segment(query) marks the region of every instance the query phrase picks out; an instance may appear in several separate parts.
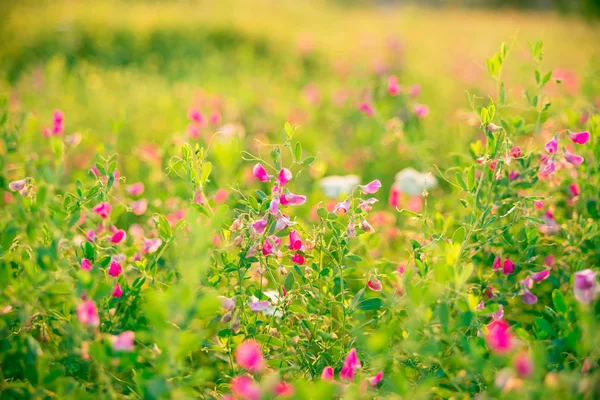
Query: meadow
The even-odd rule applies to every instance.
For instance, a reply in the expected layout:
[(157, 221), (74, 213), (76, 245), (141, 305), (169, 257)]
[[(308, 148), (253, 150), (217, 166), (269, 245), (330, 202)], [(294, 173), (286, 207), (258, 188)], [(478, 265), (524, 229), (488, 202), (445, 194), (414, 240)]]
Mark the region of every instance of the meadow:
[(0, 5), (0, 333), (0, 399), (164, 398), (291, 399), (426, 398), (597, 398), (600, 394), (599, 284), (597, 274), (600, 257), (600, 27), (594, 20), (551, 12), (403, 6), (381, 3), (348, 5), (329, 1), (222, 1), (7, 2)]

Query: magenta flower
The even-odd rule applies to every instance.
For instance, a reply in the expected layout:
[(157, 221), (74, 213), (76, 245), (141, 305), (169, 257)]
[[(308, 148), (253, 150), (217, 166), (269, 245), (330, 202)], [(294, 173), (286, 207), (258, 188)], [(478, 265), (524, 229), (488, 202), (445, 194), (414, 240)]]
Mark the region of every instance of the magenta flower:
[(348, 212), (350, 207), (350, 202), (348, 197), (345, 201), (339, 203), (334, 206), (333, 211), (335, 213), (346, 213)]
[(507, 260), (504, 261), (502, 270), (503, 274), (508, 275), (514, 272), (514, 264), (512, 261), (507, 259)]
[(339, 375), (341, 380), (350, 381), (354, 380), (354, 375), (355, 371), (361, 367), (361, 364), (358, 358), (355, 347), (354, 349), (353, 347), (347, 355), (342, 368)]
[(265, 365), (265, 361), (259, 344), (254, 340), (246, 340), (238, 346), (235, 352), (235, 360), (238, 365), (252, 373), (258, 373), (262, 371)]
[(10, 182), (9, 185), (9, 189), (14, 192), (19, 192), (23, 190), (25, 188), (26, 184), (26, 180), (24, 179), (20, 180), (18, 180)]
[(387, 88), (388, 92), (391, 96), (395, 96), (399, 94), (400, 92), (400, 86), (398, 80), (398, 79), (395, 75), (391, 75), (388, 79), (388, 84)]
[(263, 311), (265, 311), (269, 306), (270, 308), (270, 302), (268, 301), (248, 300), (248, 305), (251, 311), (257, 313)]
[(100, 322), (96, 305), (92, 300), (86, 300), (79, 305), (77, 309), (77, 316), (81, 323), (86, 325), (93, 326), (99, 326)]
[(290, 384), (284, 381), (281, 381), (277, 383), (273, 389), (274, 394), (277, 396), (282, 397), (289, 397), (293, 395), (295, 391), (294, 392), (294, 387)]
[(570, 137), (573, 143), (580, 144), (584, 144), (588, 142), (590, 138), (590, 133), (586, 131), (582, 132), (578, 132), (578, 133), (573, 132), (569, 132)]
[(383, 378), (383, 370), (382, 370), (378, 372), (378, 374), (372, 377), (368, 378), (369, 383), (372, 388), (376, 388), (382, 380)]
[(291, 171), (286, 168), (282, 168), (279, 173), (276, 179), (276, 180), (280, 187), (284, 186), (286, 184), (292, 179), (292, 175)]
[(144, 185), (142, 182), (138, 182), (127, 187), (126, 192), (127, 190), (127, 193), (133, 196), (137, 196), (141, 195), (144, 191)]
[(532, 360), (530, 356), (527, 352), (523, 351), (516, 354), (513, 360), (513, 364), (514, 368), (518, 375), (524, 378), (531, 376), (534, 366)]
[(363, 194), (373, 194), (377, 192), (381, 186), (381, 182), (379, 180), (375, 180), (365, 185), (359, 186), (359, 187)]
[(548, 278), (550, 274), (550, 270), (541, 270), (543, 271), (536, 272), (531, 274), (531, 278), (537, 283), (539, 283), (543, 280), (544, 280)]
[(87, 231), (86, 236), (86, 240), (89, 242), (94, 242), (96, 237), (96, 234), (94, 230), (92, 229), (91, 229)]
[(421, 89), (420, 86), (421, 85), (416, 84), (412, 86), (409, 92), (410, 96), (415, 97), (419, 94)]
[(512, 335), (510, 332), (508, 323), (501, 319), (495, 319), (489, 324), (487, 326), (486, 342), (492, 351), (498, 353), (504, 353), (510, 350), (512, 346)]
[(578, 301), (582, 303), (587, 304), (594, 300), (600, 290), (600, 286), (596, 280), (596, 272), (591, 269), (584, 269), (586, 270), (579, 271), (574, 274), (574, 293), (575, 297)]
[(277, 216), (279, 212), (279, 208), (280, 202), (279, 198), (276, 197), (272, 199), (269, 206), (269, 211), (272, 215)]
[(278, 231), (282, 230), (288, 227), (292, 226), (296, 224), (295, 222), (291, 221), (287, 215), (281, 214), (277, 220), (277, 221), (275, 225), (275, 230)]
[(329, 366), (325, 366), (322, 371), (321, 378), (322, 380), (329, 381), (333, 380), (333, 376), (334, 372), (333, 373), (333, 368)]
[(368, 281), (367, 285), (371, 290), (376, 291), (378, 292), (382, 290), (382, 286), (381, 282), (377, 279), (375, 278), (373, 278)]
[(521, 156), (521, 150), (519, 146), (514, 146), (510, 151), (511, 157), (516, 158), (522, 157)]
[(111, 236), (110, 241), (110, 242), (114, 244), (118, 244), (125, 240), (126, 238), (126, 233), (124, 230), (120, 229), (119, 229)]
[(240, 399), (245, 400), (259, 400), (261, 397), (261, 389), (250, 377), (246, 376), (237, 376), (231, 380), (230, 386), (232, 393)]
[(280, 201), (281, 205), (285, 206), (289, 205), (294, 206), (303, 205), (306, 201), (306, 196), (294, 194), (290, 192), (288, 193), (284, 193), (284, 194), (280, 196)]
[(112, 294), (111, 292), (112, 297), (119, 298), (122, 296), (122, 292), (123, 293), (119, 283), (116, 283), (116, 284), (113, 289)]
[(546, 150), (549, 154), (553, 154), (557, 152), (558, 148), (558, 143), (559, 143), (557, 134), (552, 139), (545, 144), (545, 148)]
[(305, 260), (305, 258), (301, 253), (297, 252), (291, 257), (290, 256), (291, 261), (295, 264), (301, 265), (304, 264)]
[(109, 218), (108, 217), (112, 209), (112, 206), (107, 202), (102, 202), (93, 207), (92, 211), (98, 215), (103, 219)]
[(564, 154), (565, 160), (575, 166), (577, 166), (583, 163), (584, 159), (584, 158), (578, 155), (571, 153), (566, 150), (564, 150)]
[(531, 305), (534, 304), (536, 304), (538, 300), (537, 296), (536, 296), (527, 289), (525, 289), (523, 294), (521, 295), (521, 299), (523, 303)]
[(108, 274), (113, 277), (118, 277), (122, 272), (122, 268), (120, 264), (116, 261), (111, 261), (108, 271)]
[(253, 171), (253, 175), (262, 182), (268, 182), (270, 179), (268, 174), (264, 167), (259, 163), (258, 163), (254, 166)]
[(135, 335), (133, 331), (129, 330), (117, 335), (111, 337), (112, 346), (115, 351), (129, 352), (134, 350), (134, 341)]
[(80, 264), (81, 270), (90, 271), (92, 267), (92, 265), (90, 261), (88, 259), (84, 258), (83, 257)]
[(429, 110), (428, 106), (421, 104), (416, 104), (413, 108), (413, 110), (416, 116), (420, 118), (424, 118), (429, 114)]
[(281, 243), (281, 238), (273, 235), (265, 239), (262, 251), (263, 255), (267, 255), (272, 254), (275, 252), (276, 247), (278, 247)]
[(366, 101), (359, 104), (358, 109), (360, 111), (366, 115), (371, 116), (375, 115), (374, 114), (374, 109), (372, 105), (368, 102), (367, 103)]
[(268, 220), (266, 216), (261, 219), (256, 221), (252, 224), (253, 229), (259, 234), (262, 234), (264, 231), (268, 223)]
[(139, 216), (144, 214), (145, 213), (147, 209), (148, 203), (146, 199), (139, 199), (141, 200), (133, 201), (131, 204), (132, 211), (135, 215)]
[(210, 114), (209, 119), (210, 124), (215, 125), (219, 124), (221, 121), (221, 115), (219, 111), (217, 109)]
[(289, 249), (292, 250), (300, 250), (302, 247), (302, 243), (299, 232), (296, 230), (292, 230), (289, 234), (289, 242), (290, 240)]
[(205, 125), (205, 120), (203, 115), (202, 115), (201, 111), (195, 108), (191, 108), (188, 112), (188, 118), (193, 122), (201, 126)]
[(497, 270), (501, 268), (502, 266), (502, 262), (501, 257), (497, 256), (496, 256), (493, 263), (493, 270)]
[(144, 239), (143, 241), (143, 245), (142, 249), (145, 254), (150, 254), (155, 252), (159, 249), (162, 244), (162, 240), (159, 238), (153, 238), (149, 239)]

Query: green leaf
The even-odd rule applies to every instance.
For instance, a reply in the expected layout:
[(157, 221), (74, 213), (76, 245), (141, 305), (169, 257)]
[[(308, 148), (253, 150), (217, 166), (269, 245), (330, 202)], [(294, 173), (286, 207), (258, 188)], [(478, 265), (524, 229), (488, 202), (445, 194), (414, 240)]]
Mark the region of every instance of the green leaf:
[(462, 226), (455, 231), (452, 237), (452, 243), (461, 243), (464, 241), (466, 234), (466, 229)]
[(547, 337), (554, 337), (558, 334), (554, 328), (551, 323), (544, 319), (544, 318), (539, 317), (534, 319), (534, 323), (536, 327), (538, 330), (538, 338), (543, 339)]
[(311, 156), (302, 161), (302, 163), (304, 166), (308, 166), (312, 164), (315, 160), (316, 158)]
[(463, 177), (461, 173), (457, 172), (456, 171), (455, 176), (458, 184), (464, 191), (468, 191), (468, 188)]
[(301, 160), (303, 151), (302, 150), (302, 146), (300, 142), (299, 142), (295, 144), (294, 155), (295, 159), (298, 163)]
[(558, 313), (565, 313), (568, 311), (568, 307), (563, 295), (558, 289), (554, 289), (552, 293), (552, 297), (553, 303), (555, 308)]
[(380, 298), (371, 298), (362, 301), (359, 303), (357, 309), (363, 311), (367, 311), (376, 310), (382, 307), (384, 301)]
[(204, 184), (206, 183), (210, 175), (212, 169), (212, 165), (210, 162), (206, 162), (203, 166), (202, 170), (201, 179), (201, 183)]
[(284, 282), (284, 288), (288, 291), (292, 288), (295, 281), (295, 278), (293, 273), (291, 272), (287, 274), (287, 275)]

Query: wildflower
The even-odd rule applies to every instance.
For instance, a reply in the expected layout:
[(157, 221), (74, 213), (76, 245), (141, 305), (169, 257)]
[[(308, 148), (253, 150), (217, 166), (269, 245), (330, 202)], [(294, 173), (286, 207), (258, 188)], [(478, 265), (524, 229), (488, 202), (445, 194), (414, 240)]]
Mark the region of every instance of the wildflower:
[(96, 234), (94, 230), (92, 229), (91, 229), (87, 231), (86, 236), (86, 240), (89, 242), (94, 242), (96, 237)]
[(141, 195), (144, 191), (144, 185), (142, 182), (138, 182), (127, 187), (126, 192), (127, 190), (127, 193), (133, 196), (137, 196)]
[(382, 286), (381, 282), (377, 279), (375, 278), (373, 278), (368, 281), (367, 285), (371, 290), (376, 291), (378, 292), (382, 290)]
[(227, 200), (229, 193), (226, 189), (220, 188), (219, 188), (215, 194), (214, 197), (215, 202), (220, 204), (225, 202)]
[(272, 254), (275, 252), (276, 247), (277, 247), (281, 244), (281, 240), (280, 238), (273, 235), (265, 239), (262, 251), (263, 255), (267, 255)]
[(329, 381), (333, 380), (333, 368), (329, 366), (327, 366), (323, 368), (321, 375), (321, 379), (324, 380)]
[(280, 202), (278, 197), (276, 197), (272, 199), (269, 206), (269, 211), (272, 215), (277, 216), (279, 212), (279, 206)]
[(409, 92), (409, 93), (412, 97), (416, 97), (420, 92), (420, 85), (416, 84), (412, 86)]
[(428, 106), (421, 104), (416, 104), (413, 108), (413, 110), (415, 114), (418, 118), (424, 118), (429, 114), (429, 110)]
[(257, 299), (253, 299), (248, 301), (248, 305), (251, 311), (257, 313), (263, 311), (265, 311), (269, 306), (270, 308), (270, 302), (268, 301), (258, 301)]
[(513, 360), (513, 365), (515, 370), (521, 377), (526, 378), (532, 375), (534, 365), (530, 356), (527, 352), (523, 351), (516, 354)]
[(291, 261), (295, 264), (301, 265), (304, 264), (305, 260), (305, 258), (301, 253), (297, 252), (291, 257)]
[(577, 166), (583, 163), (584, 159), (584, 158), (578, 155), (571, 153), (566, 150), (563, 150), (564, 154), (565, 160), (575, 166)]
[(360, 225), (361, 229), (367, 233), (374, 233), (375, 231), (375, 229), (368, 223), (366, 219), (362, 218)]
[(361, 364), (358, 358), (355, 347), (354, 349), (353, 347), (347, 355), (342, 368), (340, 372), (340, 379), (347, 381), (351, 381), (354, 379), (354, 375), (355, 371), (361, 367)]
[(363, 194), (373, 194), (377, 192), (381, 186), (381, 182), (378, 180), (374, 180), (366, 185), (360, 186), (359, 187)]
[(133, 331), (129, 330), (115, 336), (111, 336), (111, 340), (113, 349), (117, 351), (129, 352), (134, 350), (134, 341), (135, 335)]
[(487, 325), (486, 341), (491, 350), (497, 353), (504, 353), (510, 350), (512, 346), (512, 336), (510, 332), (508, 323), (503, 320), (499, 319), (494, 319), (491, 323)]
[(262, 234), (264, 231), (268, 223), (268, 220), (266, 216), (261, 219), (256, 221), (252, 224), (253, 229), (259, 234)]
[(527, 289), (524, 289), (524, 293), (521, 295), (521, 299), (523, 303), (531, 305), (534, 304), (536, 304), (538, 300), (537, 296), (536, 296)]
[(588, 304), (596, 298), (598, 292), (600, 292), (600, 286), (596, 280), (596, 272), (591, 269), (584, 269), (586, 270), (579, 271), (574, 274), (574, 294), (576, 299), (581, 303)]
[(306, 196), (294, 194), (290, 192), (289, 192), (282, 194), (280, 197), (280, 201), (281, 205), (285, 206), (290, 205), (295, 206), (304, 204), (306, 201)]
[(221, 121), (221, 115), (219, 111), (217, 110), (216, 110), (212, 112), (209, 117), (209, 121), (211, 125), (218, 125)]
[(351, 221), (350, 221), (347, 228), (347, 234), (348, 238), (352, 238), (356, 237), (356, 235), (355, 224)]
[(93, 207), (92, 211), (98, 215), (103, 219), (109, 218), (108, 217), (112, 209), (112, 206), (107, 202), (102, 202)]
[(116, 261), (111, 261), (108, 271), (108, 274), (113, 277), (118, 277), (122, 272), (122, 268), (120, 264)]
[(537, 283), (539, 283), (549, 277), (550, 273), (550, 270), (541, 270), (543, 271), (536, 272), (531, 274), (531, 278)]
[(558, 148), (558, 137), (556, 134), (552, 139), (545, 144), (545, 148), (546, 150), (549, 154), (553, 154), (557, 152)]
[(83, 257), (80, 264), (81, 270), (90, 271), (92, 267), (92, 265), (90, 261), (88, 259), (84, 258)]
[(392, 207), (397, 209), (400, 205), (400, 191), (394, 186), (392, 186), (389, 197), (388, 198), (388, 204)]
[(136, 215), (140, 216), (144, 214), (145, 213), (147, 209), (148, 203), (146, 199), (141, 199), (131, 203), (132, 212)]
[(235, 304), (235, 297), (233, 298), (228, 298), (224, 296), (218, 296), (218, 297), (221, 302), (222, 307), (227, 310), (230, 311), (234, 308)]
[(238, 346), (235, 352), (235, 360), (238, 365), (252, 373), (256, 373), (261, 372), (264, 367), (265, 363), (260, 345), (255, 340), (246, 340)]
[(281, 214), (278, 218), (275, 225), (275, 230), (278, 231), (282, 230), (288, 227), (292, 226), (296, 224), (296, 222), (291, 221), (287, 215)]
[(260, 163), (258, 163), (254, 166), (253, 171), (253, 175), (262, 182), (267, 182), (271, 179), (270, 178), (265, 169)]
[(508, 275), (514, 272), (514, 264), (510, 259), (509, 261), (508, 259), (504, 261), (502, 271), (505, 275)]
[(347, 199), (342, 202), (339, 203), (334, 206), (333, 211), (334, 213), (343, 214), (344, 214), (348, 212), (350, 207), (350, 202), (348, 197)]
[(292, 385), (284, 381), (281, 381), (277, 383), (273, 389), (273, 391), (276, 396), (287, 397), (292, 396), (294, 393), (294, 389)]
[(383, 370), (381, 370), (374, 376), (370, 378), (368, 378), (369, 383), (372, 388), (376, 388), (382, 380), (383, 378)]
[(374, 109), (372, 105), (368, 102), (365, 101), (360, 104), (359, 103), (358, 110), (360, 111), (366, 115), (369, 116), (373, 116), (374, 114)]
[(521, 156), (521, 150), (519, 146), (513, 146), (515, 147), (511, 148), (510, 153), (511, 157), (516, 158), (520, 158)]
[(296, 230), (292, 230), (289, 234), (289, 239), (290, 243), (289, 246), (290, 250), (300, 250), (302, 247), (302, 241), (301, 241), (299, 232)]
[(111, 236), (110, 241), (110, 242), (114, 244), (118, 244), (122, 242), (122, 241), (126, 239), (126, 233), (124, 230), (120, 229), (119, 229)]
[(282, 168), (279, 173), (276, 179), (276, 180), (280, 187), (284, 186), (286, 184), (292, 179), (292, 175), (291, 171), (286, 168)]
[(9, 183), (9, 189), (13, 191), (14, 192), (19, 192), (23, 190), (26, 186), (26, 180), (24, 179), (21, 180), (13, 181)]
[(370, 212), (372, 209), (372, 204), (373, 204), (379, 201), (375, 198), (369, 198), (369, 199), (362, 201), (359, 204), (359, 206), (363, 212)]
[(143, 242), (143, 247), (142, 249), (145, 254), (150, 254), (155, 252), (159, 249), (162, 244), (162, 240), (159, 238), (153, 238), (149, 239), (144, 239)]
[(202, 115), (201, 111), (195, 108), (190, 108), (188, 112), (188, 118), (193, 122), (201, 126), (205, 124), (204, 116)]
[(586, 131), (582, 132), (577, 132), (579, 133), (569, 132), (569, 135), (573, 143), (580, 144), (585, 144), (590, 138), (590, 133)]
[(111, 292), (112, 297), (119, 298), (122, 296), (122, 290), (119, 283), (116, 283), (116, 284), (113, 289), (112, 294)]
[(259, 400), (261, 397), (261, 391), (259, 386), (255, 384), (253, 380), (249, 377), (245, 376), (239, 376), (232, 379), (230, 384), (232, 393), (241, 399), (246, 400)]
[(85, 324), (91, 326), (99, 326), (100, 322), (96, 305), (93, 301), (89, 300), (85, 300), (79, 305), (77, 309), (77, 314), (78, 318), (82, 324)]
[(515, 171), (511, 171), (509, 174), (509, 180), (512, 181), (518, 178), (519, 176), (519, 172)]
[(495, 258), (493, 264), (493, 270), (497, 270), (501, 268), (502, 264), (502, 261), (500, 257), (498, 256), (496, 257)]
[(388, 83), (387, 88), (388, 92), (391, 96), (395, 96), (399, 94), (400, 92), (400, 86), (398, 80), (398, 79), (395, 75), (391, 75), (388, 79)]

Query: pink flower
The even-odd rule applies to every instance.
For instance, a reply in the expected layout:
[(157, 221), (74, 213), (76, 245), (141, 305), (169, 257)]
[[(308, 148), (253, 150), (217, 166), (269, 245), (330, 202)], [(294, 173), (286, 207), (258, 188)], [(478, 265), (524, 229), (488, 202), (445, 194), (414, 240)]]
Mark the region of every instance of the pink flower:
[(382, 370), (378, 372), (378, 374), (370, 378), (368, 378), (369, 383), (372, 388), (376, 388), (382, 380), (383, 378), (383, 370)]
[(429, 110), (428, 106), (420, 104), (416, 104), (413, 108), (413, 110), (416, 116), (420, 118), (424, 118), (429, 114)]
[(268, 174), (264, 167), (259, 163), (258, 163), (254, 166), (253, 171), (253, 175), (262, 182), (268, 182), (270, 179)]
[(363, 194), (373, 194), (377, 192), (381, 186), (381, 182), (379, 180), (375, 180), (365, 185), (359, 186), (359, 187)]
[(64, 113), (60, 110), (56, 109), (58, 110), (54, 110), (53, 115), (53, 123), (54, 125), (58, 125), (63, 124), (64, 120)]
[(19, 192), (23, 190), (25, 188), (26, 184), (26, 180), (24, 178), (23, 180), (19, 180), (10, 182), (9, 185), (9, 189), (14, 192)]
[(266, 216), (261, 219), (256, 221), (252, 224), (253, 229), (259, 234), (262, 234), (264, 231), (268, 223), (268, 220)]
[(129, 352), (134, 350), (134, 341), (135, 335), (133, 331), (129, 330), (117, 335), (111, 337), (112, 346), (115, 351), (120, 351)]
[(235, 298), (228, 298), (224, 296), (218, 296), (219, 299), (223, 308), (228, 311), (230, 311), (234, 308), (235, 304)]
[(86, 236), (86, 240), (89, 242), (94, 242), (96, 237), (96, 234), (94, 230), (92, 229), (91, 229), (87, 231)]
[(141, 182), (139, 182), (128, 186), (126, 190), (129, 195), (136, 196), (141, 195), (144, 191), (144, 184)]
[(276, 179), (277, 182), (281, 187), (288, 183), (292, 178), (292, 174), (291, 171), (286, 168), (282, 168), (279, 173)]
[(279, 212), (279, 208), (280, 202), (279, 198), (276, 197), (271, 200), (269, 208), (269, 211), (272, 215), (277, 216)]
[(142, 249), (145, 254), (150, 254), (155, 252), (159, 249), (162, 244), (162, 240), (159, 238), (153, 238), (149, 239), (144, 239), (143, 241), (143, 245)]
[(509, 180), (512, 181), (518, 178), (519, 176), (519, 172), (515, 171), (511, 171), (509, 174)]
[(108, 271), (108, 274), (113, 277), (118, 277), (122, 272), (122, 268), (120, 264), (116, 261), (111, 261)]
[(215, 125), (219, 124), (221, 121), (221, 115), (219, 111), (218, 110), (214, 110), (209, 117), (209, 120), (210, 124)]
[(571, 192), (572, 196), (578, 196), (580, 192), (579, 186), (574, 182), (569, 185), (569, 191)]
[(516, 158), (522, 157), (521, 156), (521, 150), (519, 146), (514, 146), (510, 151), (511, 157)]
[(354, 349), (353, 347), (347, 355), (342, 368), (340, 372), (340, 379), (347, 381), (351, 381), (354, 379), (354, 375), (355, 371), (361, 367), (361, 364), (358, 358), (355, 347)]
[(502, 261), (500, 257), (498, 256), (496, 257), (495, 258), (493, 264), (493, 270), (497, 270), (501, 268)]
[(400, 92), (400, 86), (397, 78), (395, 75), (391, 75), (388, 79), (388, 84), (387, 88), (388, 92), (391, 96), (395, 96), (399, 94)]
[(370, 212), (372, 209), (372, 204), (373, 204), (379, 201), (375, 198), (369, 198), (369, 199), (362, 201), (359, 204), (359, 206), (363, 212)]
[(394, 208), (396, 208), (400, 206), (400, 191), (396, 188), (392, 186), (388, 200), (389, 205)]
[(93, 207), (92, 211), (98, 215), (103, 219), (109, 218), (108, 217), (112, 209), (112, 206), (107, 202), (102, 202)]
[(200, 131), (199, 127), (195, 124), (194, 123), (190, 123), (189, 125), (188, 123), (187, 130), (188, 134), (191, 138), (196, 139), (200, 137)]
[(141, 200), (133, 201), (131, 204), (132, 211), (134, 214), (139, 216), (144, 214), (145, 213), (147, 209), (148, 203), (146, 199), (139, 199)]
[(374, 109), (372, 105), (368, 102), (363, 102), (358, 106), (358, 110), (365, 114), (365, 115), (372, 116), (374, 115)]
[(92, 265), (90, 261), (88, 259), (84, 258), (83, 257), (80, 264), (81, 270), (90, 271), (92, 267)]
[(236, 396), (243, 400), (259, 400), (261, 397), (261, 391), (259, 386), (255, 384), (251, 378), (247, 376), (239, 376), (232, 379), (230, 384), (232, 393)]
[(536, 272), (531, 274), (531, 278), (537, 283), (539, 284), (542, 280), (544, 280), (549, 277), (550, 273), (550, 270), (544, 270), (542, 271)]
[(373, 278), (368, 281), (367, 285), (371, 290), (376, 291), (378, 292), (382, 290), (382, 286), (381, 282), (377, 279), (375, 278)]
[(122, 296), (122, 290), (119, 283), (116, 283), (112, 292), (112, 297), (119, 298)]
[(348, 197), (345, 201), (339, 203), (334, 206), (333, 211), (335, 213), (346, 213), (348, 212), (350, 207), (350, 202)]
[(201, 111), (195, 108), (191, 108), (188, 112), (188, 118), (193, 122), (201, 126), (205, 125), (205, 121)]
[(262, 251), (263, 255), (266, 255), (273, 254), (278, 246), (281, 244), (281, 240), (279, 237), (272, 235), (265, 239)]
[(96, 305), (92, 300), (86, 300), (79, 305), (77, 309), (77, 314), (78, 318), (82, 324), (85, 324), (91, 326), (99, 326), (100, 322)]
[(521, 299), (523, 303), (531, 305), (534, 304), (536, 304), (538, 300), (537, 296), (536, 296), (527, 289), (525, 289), (523, 294), (521, 295)]
[(574, 274), (574, 293), (575, 297), (578, 301), (582, 303), (587, 304), (594, 300), (600, 290), (600, 286), (596, 280), (596, 272), (591, 269), (584, 269), (586, 270), (579, 271)]
[(290, 250), (300, 250), (302, 247), (302, 243), (299, 232), (296, 230), (292, 230), (289, 234), (289, 239), (290, 243), (289, 246)]
[(253, 301), (248, 301), (248, 305), (251, 311), (257, 313), (263, 311), (265, 311), (269, 306), (270, 308), (270, 303), (269, 301), (265, 301), (251, 300)]
[(566, 150), (564, 150), (564, 154), (565, 160), (575, 166), (577, 166), (583, 163), (584, 159), (584, 158), (578, 155), (571, 153)]
[(545, 146), (546, 151), (550, 154), (552, 154), (556, 153), (558, 149), (558, 145), (559, 141), (558, 140), (558, 136), (554, 136), (551, 140), (546, 143)]
[(510, 332), (508, 323), (501, 319), (495, 319), (489, 324), (487, 326), (486, 342), (492, 351), (498, 353), (504, 353), (510, 350), (512, 346), (512, 336)]
[(409, 92), (410, 96), (415, 97), (420, 93), (420, 85), (416, 84), (412, 86)]
[(530, 356), (527, 352), (523, 351), (516, 354), (513, 360), (513, 365), (515, 370), (521, 377), (526, 378), (532, 374), (534, 366)]
[(534, 204), (535, 209), (540, 210), (544, 207), (544, 201), (542, 200), (536, 200), (535, 199)]
[(273, 391), (276, 396), (285, 397), (289, 397), (293, 395), (294, 393), (294, 387), (290, 384), (284, 381), (279, 381), (281, 382), (277, 383), (273, 389)]
[(256, 373), (261, 372), (264, 367), (265, 363), (260, 345), (255, 340), (246, 340), (238, 346), (235, 352), (235, 360), (238, 365), (252, 373)]
[(585, 144), (590, 138), (590, 133), (586, 131), (582, 132), (578, 132), (578, 133), (573, 132), (569, 132), (570, 137), (573, 143), (580, 144)]
[(219, 188), (215, 194), (214, 197), (215, 202), (221, 204), (219, 203), (224, 203), (227, 199), (229, 194), (227, 190), (222, 188)]
[(289, 216), (282, 214), (281, 214), (277, 220), (275, 227), (275, 230), (278, 231), (282, 230), (288, 227), (292, 226), (296, 224), (295, 222), (290, 221)]
[(286, 206), (288, 205), (295, 206), (304, 204), (306, 201), (306, 196), (294, 194), (290, 192), (289, 192), (280, 196), (280, 201), (281, 205)]
[(301, 254), (297, 252), (291, 257), (290, 256), (291, 261), (295, 264), (301, 265), (304, 264), (305, 261), (305, 257)]
[(122, 242), (122, 241), (126, 239), (126, 233), (124, 230), (120, 229), (119, 229), (111, 236), (110, 241), (110, 242), (114, 244), (118, 244)]
[(321, 378), (322, 380), (329, 381), (333, 380), (333, 368), (329, 366), (325, 366), (322, 371)]
[(514, 272), (514, 264), (510, 259), (509, 261), (508, 259), (504, 261), (502, 271), (505, 275), (508, 275)]

